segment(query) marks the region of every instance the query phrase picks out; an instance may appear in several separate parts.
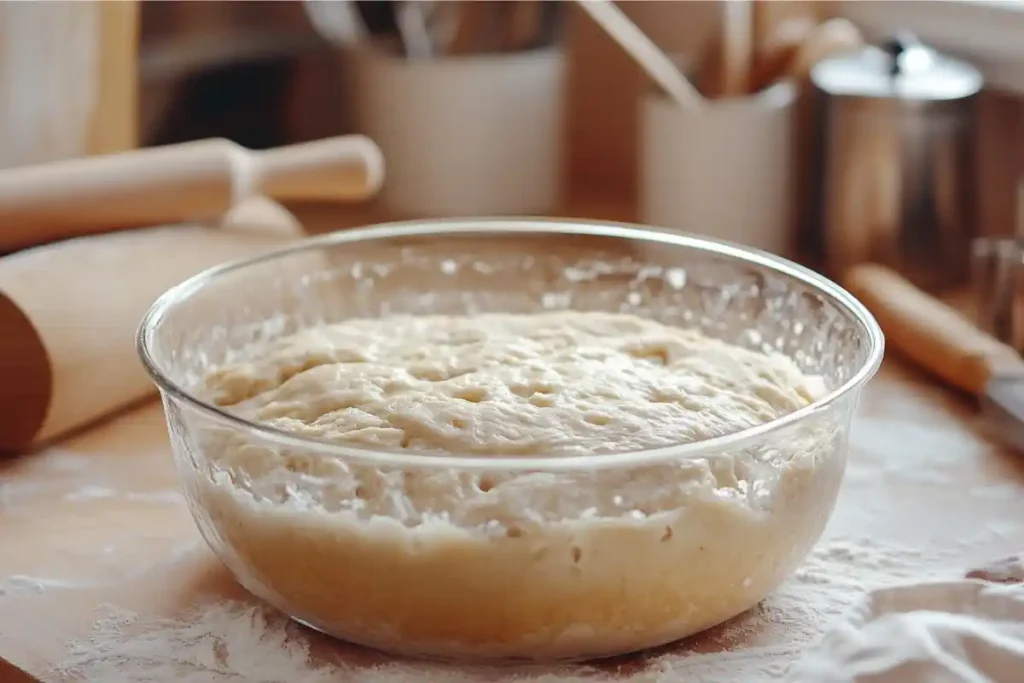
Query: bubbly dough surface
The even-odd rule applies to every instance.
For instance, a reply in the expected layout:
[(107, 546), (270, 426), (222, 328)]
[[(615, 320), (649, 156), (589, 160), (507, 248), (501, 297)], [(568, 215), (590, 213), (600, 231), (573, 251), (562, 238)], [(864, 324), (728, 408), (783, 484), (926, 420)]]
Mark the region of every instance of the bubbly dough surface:
[(679, 329), (627, 314), (561, 312), (525, 315), (433, 316), (359, 320), (307, 330), (283, 339), (246, 361), (227, 366), (207, 377), (206, 388), (215, 401), (249, 417), (295, 433), (357, 446), (476, 456), (582, 454), (634, 451), (702, 440), (755, 426), (810, 404), (819, 388), (784, 355), (767, 356), (714, 340), (694, 330)]
[[(293, 616), (343, 639), (382, 649), (445, 658), (573, 659), (612, 655), (666, 643), (709, 628), (753, 606), (792, 572), (823, 530), (844, 470), (845, 422), (827, 411), (768, 439), (697, 458), (667, 459), (640, 465), (587, 468), (402, 467), (265, 442), (256, 434), (211, 423), (186, 443), (177, 429), (170, 433), (183, 468), (200, 531), (247, 588)], [(611, 454), (696, 441), (757, 425), (806, 406), (825, 389), (819, 378), (804, 376), (790, 359), (724, 344), (698, 333), (623, 314), (558, 312), (533, 315), (430, 316), (361, 320), (301, 331), (209, 373), (202, 388), (211, 400), (249, 418), (329, 442), (417, 454), (445, 453), (472, 456), (479, 465), (492, 456)]]

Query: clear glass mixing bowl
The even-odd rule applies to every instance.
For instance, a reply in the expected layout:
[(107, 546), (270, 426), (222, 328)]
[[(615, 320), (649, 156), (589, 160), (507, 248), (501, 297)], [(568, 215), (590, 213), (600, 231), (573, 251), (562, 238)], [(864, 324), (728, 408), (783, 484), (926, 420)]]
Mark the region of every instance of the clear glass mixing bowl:
[[(162, 393), (173, 450), (193, 517), (206, 541), (248, 590), (301, 622), (342, 639), (384, 650), (427, 657), (505, 660), (576, 659), (613, 655), (670, 642), (708, 628), (755, 605), (790, 574), (819, 538), (833, 509), (845, 465), (851, 421), (861, 390), (880, 365), (884, 337), (868, 311), (837, 285), (791, 262), (725, 243), (614, 224), (544, 220), (482, 219), (392, 224), (327, 235), (261, 257), (208, 270), (165, 293), (145, 316), (137, 341), (143, 362)], [(780, 352), (823, 379), (829, 393), (815, 403), (773, 422), (715, 439), (649, 451), (609, 455), (481, 458), (362, 450), (311, 440), (242, 419), (202, 399), (196, 391), (204, 374), (249, 347), (312, 325), (399, 313), (537, 312), (563, 309), (627, 312), (690, 328), (750, 349)]]

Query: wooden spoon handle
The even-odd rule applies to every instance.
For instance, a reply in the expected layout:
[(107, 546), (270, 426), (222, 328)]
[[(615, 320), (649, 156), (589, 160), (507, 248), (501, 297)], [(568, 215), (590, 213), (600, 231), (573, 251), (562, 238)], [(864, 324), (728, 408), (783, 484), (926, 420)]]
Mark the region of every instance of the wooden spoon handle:
[(577, 0), (576, 4), (629, 54), (661, 89), (683, 109), (697, 109), (703, 104), (703, 98), (672, 61), (638, 26), (610, 0)]
[(752, 0), (722, 0), (722, 35), (720, 46), (721, 81), (717, 94), (724, 97), (737, 96), (748, 93), (754, 54)]
[(805, 39), (795, 52), (785, 70), (784, 76), (792, 79), (799, 84), (806, 81), (813, 67), (819, 62), (830, 57), (860, 49), (864, 44), (863, 36), (854, 24), (844, 18), (835, 17), (817, 26)]
[[(792, 62), (801, 46), (815, 29), (816, 25), (811, 17), (802, 16), (784, 21), (773, 27), (773, 32), (756, 48), (754, 65), (751, 71), (750, 90), (754, 93), (761, 91), (784, 77), (786, 69)], [(763, 6), (765, 2), (756, 2), (755, 7)]]
[(892, 346), (930, 372), (952, 385), (975, 395), (981, 395), (989, 379), (996, 374), (1024, 371), (1024, 362), (1013, 349), (984, 333), (960, 313), (922, 291), (890, 269), (874, 264), (864, 264), (849, 268), (843, 282), (844, 286), (866, 306), (875, 316)]

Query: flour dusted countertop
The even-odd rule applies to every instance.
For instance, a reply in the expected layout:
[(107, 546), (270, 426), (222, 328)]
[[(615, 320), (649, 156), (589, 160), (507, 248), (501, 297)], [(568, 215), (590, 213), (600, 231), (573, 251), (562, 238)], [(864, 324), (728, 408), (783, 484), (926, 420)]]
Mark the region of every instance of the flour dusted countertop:
[[(512, 680), (510, 671), (455, 670), (433, 665), (389, 662), (379, 655), (340, 644), (285, 623), (249, 599), (203, 545), (179, 494), (160, 407), (151, 403), (47, 450), (0, 464), (0, 642), (0, 654), (47, 681), (231, 683), (318, 683), (335, 680), (390, 683), (430, 670), (431, 681)], [(955, 578), (976, 564), (1024, 549), (1024, 457), (987, 442), (979, 433), (969, 404), (889, 361), (864, 394), (854, 430), (849, 466), (836, 514), (823, 541), (790, 581), (757, 608), (710, 632), (659, 651), (589, 667), (571, 667), (523, 678), (539, 682), (610, 680), (650, 683), (676, 680), (756, 683), (775, 679), (863, 591), (876, 586), (924, 578)]]

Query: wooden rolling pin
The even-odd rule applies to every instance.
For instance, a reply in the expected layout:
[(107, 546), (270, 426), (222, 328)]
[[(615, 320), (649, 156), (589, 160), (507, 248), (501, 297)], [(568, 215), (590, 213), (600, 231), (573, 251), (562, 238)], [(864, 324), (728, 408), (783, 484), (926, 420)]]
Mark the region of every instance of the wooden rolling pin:
[(41, 683), (41, 681), (15, 665), (10, 661), (0, 657), (0, 680), (4, 683)]
[(0, 253), (72, 237), (129, 228), (216, 219), (242, 198), (259, 194), (279, 201), (298, 200), (358, 201), (375, 195), (383, 180), (384, 166), (382, 154), (376, 144), (366, 137), (353, 135), (325, 139), (263, 151), (251, 151), (225, 139), (212, 139), (96, 157), (90, 157), (0, 171)]
[(76, 239), (24, 251), (0, 259), (0, 429), (0, 453), (24, 449), (87, 424), (152, 394), (155, 390), (135, 353), (135, 333), (145, 311), (162, 292), (193, 274), (224, 261), (255, 255), (282, 246), (302, 233), (297, 221), (279, 206), (256, 197), (234, 209), (220, 229), (192, 226), (152, 228)]
[(986, 334), (959, 312), (919, 289), (894, 271), (880, 265), (864, 264), (852, 267), (846, 273), (841, 283), (868, 308), (877, 319), (889, 343), (906, 357), (952, 386), (975, 395), (983, 393), (990, 378), (1011, 369), (1017, 371), (1024, 370), (1024, 365), (1015, 350)]

